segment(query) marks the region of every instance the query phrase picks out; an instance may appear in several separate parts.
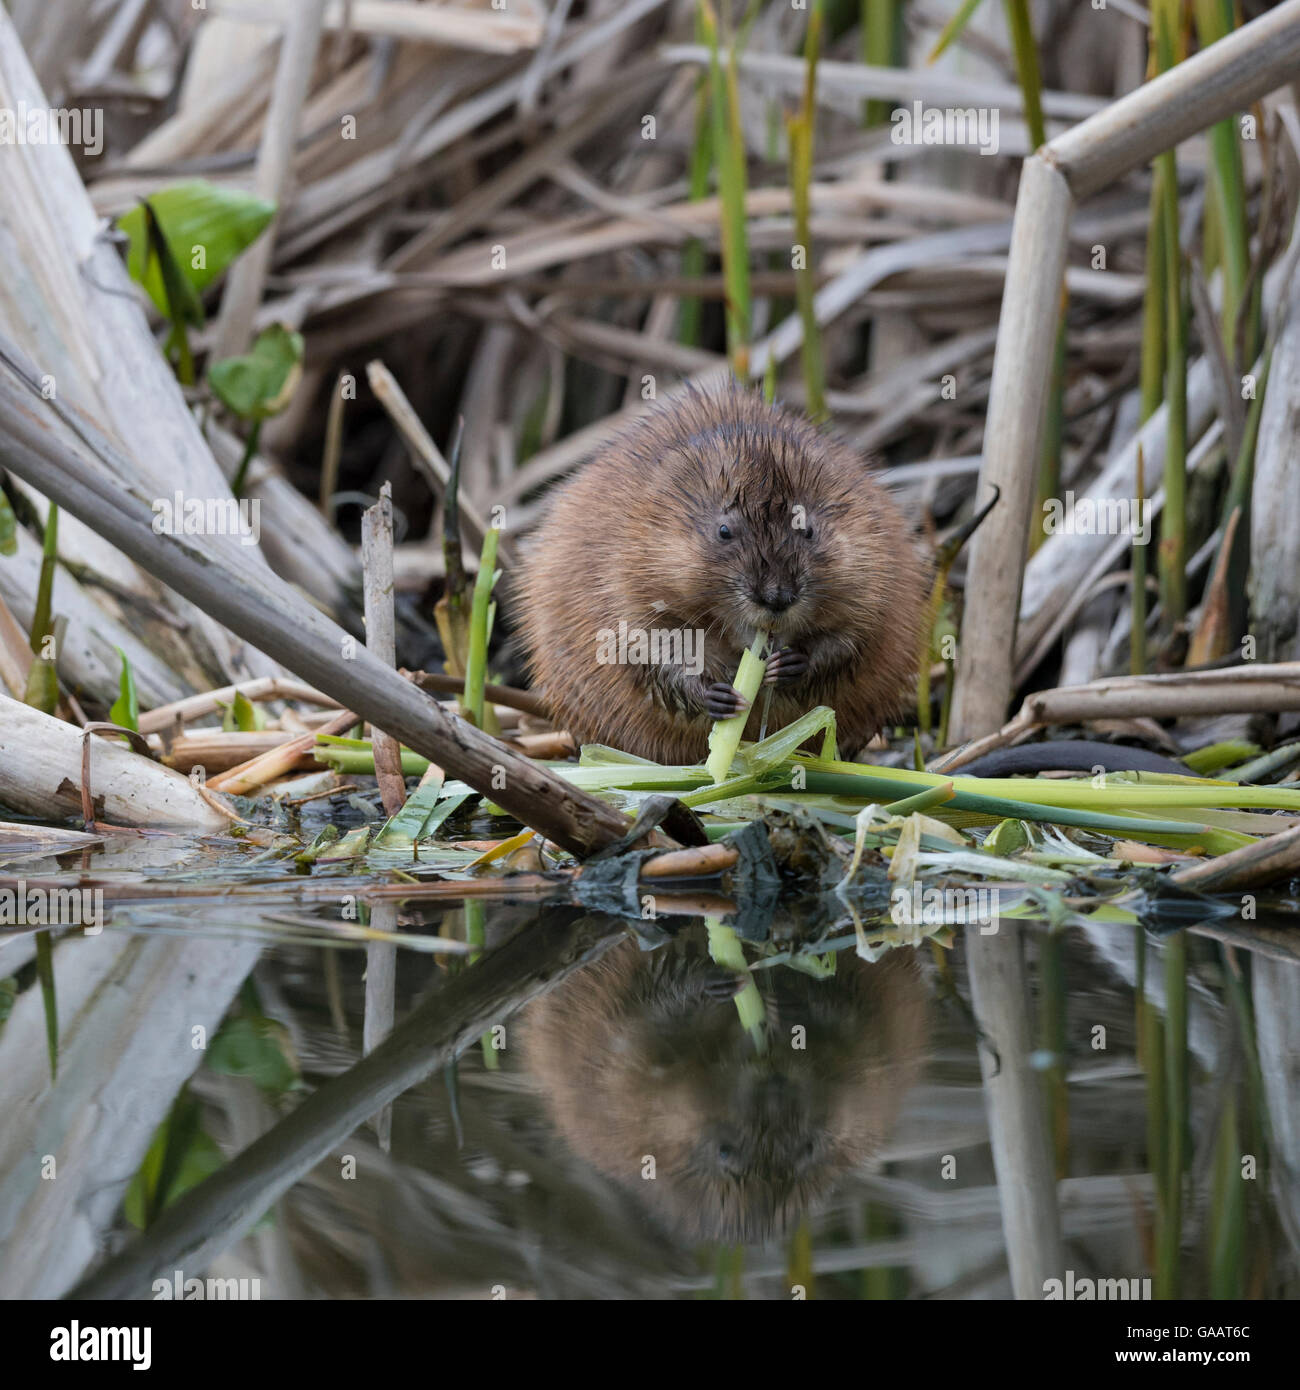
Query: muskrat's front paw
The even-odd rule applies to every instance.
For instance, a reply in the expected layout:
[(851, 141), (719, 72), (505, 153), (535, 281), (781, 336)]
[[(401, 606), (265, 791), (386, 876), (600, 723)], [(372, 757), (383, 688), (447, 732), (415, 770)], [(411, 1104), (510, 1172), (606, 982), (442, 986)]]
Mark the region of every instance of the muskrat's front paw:
[(741, 713), (747, 709), (748, 705), (743, 696), (729, 682), (716, 682), (704, 688), (703, 697), (705, 710), (709, 717), (714, 720), (730, 718)]
[(785, 647), (771, 654), (767, 661), (764, 683), (768, 685), (793, 681), (806, 674), (809, 668), (809, 663), (807, 655), (793, 648)]

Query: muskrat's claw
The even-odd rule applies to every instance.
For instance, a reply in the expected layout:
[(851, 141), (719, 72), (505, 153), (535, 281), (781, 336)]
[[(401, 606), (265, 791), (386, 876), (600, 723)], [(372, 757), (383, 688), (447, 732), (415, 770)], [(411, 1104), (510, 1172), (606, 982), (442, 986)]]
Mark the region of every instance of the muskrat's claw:
[(741, 713), (749, 707), (743, 696), (729, 682), (716, 682), (704, 688), (704, 708), (709, 717), (715, 720), (729, 718)]
[(722, 967), (716, 967), (708, 971), (701, 980), (701, 990), (706, 998), (716, 1001), (726, 1001), (733, 998), (743, 989), (750, 979), (748, 972), (739, 973), (728, 970)]
[(809, 665), (807, 655), (793, 648), (787, 647), (778, 650), (768, 657), (764, 683), (772, 684), (794, 680), (807, 673)]

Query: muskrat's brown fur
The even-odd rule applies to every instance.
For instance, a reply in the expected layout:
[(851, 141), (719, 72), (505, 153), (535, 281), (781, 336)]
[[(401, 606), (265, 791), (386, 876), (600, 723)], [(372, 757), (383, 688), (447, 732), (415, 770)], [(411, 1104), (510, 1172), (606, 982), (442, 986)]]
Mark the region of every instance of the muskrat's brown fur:
[[(849, 757), (904, 706), (917, 663), (927, 587), (925, 571), (901, 516), (860, 457), (805, 419), (736, 388), (717, 394), (690, 392), (656, 409), (600, 450), (555, 496), (522, 569), (522, 626), (532, 674), (557, 721), (580, 742), (603, 742), (662, 763), (696, 763), (704, 758), (711, 721), (702, 703), (705, 686), (733, 680), (740, 656), (760, 625), (772, 629), (774, 647), (794, 647), (809, 659), (806, 673), (772, 686), (769, 734), (819, 703), (835, 708), (841, 752)], [(621, 620), (631, 629), (703, 631), (703, 673), (695, 679), (681, 665), (600, 663), (601, 633), (617, 630)], [(758, 737), (763, 696), (759, 696), (744, 736)], [(763, 604), (793, 597), (777, 614)], [(718, 537), (724, 523), (733, 538)]]
[(730, 1241), (762, 1240), (788, 1229), (848, 1175), (870, 1163), (895, 1123), (905, 1094), (920, 1073), (928, 1031), (927, 992), (914, 956), (900, 949), (869, 965), (847, 950), (837, 956), (835, 976), (821, 980), (781, 967), (760, 973), (770, 1021), (768, 1051), (760, 1057), (740, 1022), (733, 1000), (715, 988), (720, 974), (697, 930), (652, 953), (625, 942), (530, 1006), (524, 1016), (524, 1058), (569, 1149), (637, 1196), (666, 1229), (683, 1236)]

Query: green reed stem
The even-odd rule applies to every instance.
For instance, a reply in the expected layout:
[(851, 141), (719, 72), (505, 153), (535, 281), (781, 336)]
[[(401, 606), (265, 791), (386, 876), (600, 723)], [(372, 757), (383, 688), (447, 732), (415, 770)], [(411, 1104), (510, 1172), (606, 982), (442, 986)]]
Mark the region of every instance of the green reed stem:
[(728, 354), (734, 374), (741, 380), (748, 379), (751, 302), (746, 207), (746, 155), (741, 121), (735, 45), (730, 48), (724, 68), (717, 22), (710, 0), (701, 0), (700, 16), (706, 44), (710, 52), (710, 103), (713, 141), (721, 204), (721, 241), (726, 301), (725, 308)]
[[(903, 27), (903, 0), (861, 0), (861, 56), (865, 64), (878, 67), (896, 66), (899, 62)], [(886, 123), (890, 117), (890, 103), (881, 99), (869, 99), (864, 103), (863, 126), (870, 127)]]
[(795, 269), (797, 306), (802, 326), (801, 362), (806, 395), (806, 409), (812, 420), (821, 421), (826, 417), (824, 364), (820, 329), (817, 322), (814, 303), (815, 288), (810, 220), (810, 188), (813, 162), (816, 74), (823, 22), (821, 0), (815, 0), (810, 16), (805, 46), (807, 67), (802, 108), (787, 124), (793, 201), (796, 227)]
[[(1171, 149), (1156, 160), (1160, 172), (1164, 213), (1166, 356), (1165, 389), (1168, 419), (1164, 476), (1165, 498), (1157, 566), (1165, 627), (1170, 631), (1186, 617), (1186, 479), (1187, 423), (1186, 386), (1187, 358), (1176, 156)], [(1176, 66), (1181, 0), (1156, 0), (1151, 11), (1157, 70), (1163, 72)]]

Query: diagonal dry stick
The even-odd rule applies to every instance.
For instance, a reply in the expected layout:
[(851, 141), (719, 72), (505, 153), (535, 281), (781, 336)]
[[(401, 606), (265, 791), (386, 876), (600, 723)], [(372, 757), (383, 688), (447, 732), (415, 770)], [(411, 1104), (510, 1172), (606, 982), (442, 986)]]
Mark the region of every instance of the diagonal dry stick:
[(251, 645), (280, 659), (300, 677), (458, 777), (546, 838), (582, 857), (624, 836), (629, 824), (621, 813), (444, 710), (274, 576), (236, 567), (186, 536), (154, 533), (152, 507), (120, 481), (133, 473), (115, 447), (88, 420), (41, 396), (40, 375), (11, 342), (0, 336), (0, 426), (6, 437), (6, 466)]

